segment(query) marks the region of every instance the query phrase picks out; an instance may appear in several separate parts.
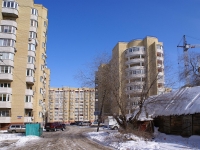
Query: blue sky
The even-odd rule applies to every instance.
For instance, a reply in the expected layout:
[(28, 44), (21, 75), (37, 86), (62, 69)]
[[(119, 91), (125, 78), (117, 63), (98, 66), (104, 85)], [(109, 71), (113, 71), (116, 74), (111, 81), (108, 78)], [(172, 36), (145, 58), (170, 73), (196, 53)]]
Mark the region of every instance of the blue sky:
[[(75, 77), (79, 71), (89, 67), (85, 64), (91, 63), (94, 57), (98, 54), (105, 52), (111, 53), (112, 49), (118, 41), (124, 41), (128, 42), (134, 39), (141, 38), (141, 39), (147, 36), (156, 36), (160, 41), (164, 43), (164, 47), (166, 59), (170, 63), (174, 64), (174, 70), (178, 71), (177, 61), (178, 53), (181, 54), (183, 50), (179, 49), (177, 53), (177, 47), (176, 47), (184, 34), (195, 38), (200, 39), (200, 0), (62, 0), (58, 1), (48, 0), (33, 0), (38, 4), (43, 4), (48, 10), (48, 17), (49, 21), (48, 30), (47, 53), (48, 58), (47, 60), (47, 64), (51, 71), (51, 78), (50, 87), (60, 87), (64, 86), (77, 87), (81, 87), (81, 82), (76, 80)], [(200, 44), (200, 40), (196, 40), (192, 38), (187, 38), (189, 44)]]

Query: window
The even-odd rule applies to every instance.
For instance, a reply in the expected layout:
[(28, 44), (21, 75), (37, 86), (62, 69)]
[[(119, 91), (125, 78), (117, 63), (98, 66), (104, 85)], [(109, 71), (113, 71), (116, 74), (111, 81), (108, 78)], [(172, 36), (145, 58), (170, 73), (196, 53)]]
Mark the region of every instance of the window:
[(157, 49), (163, 49), (163, 46), (161, 45), (156, 45)]
[(17, 9), (18, 7), (18, 3), (11, 1), (3, 1), (3, 3), (2, 7), (12, 8)]
[(0, 39), (0, 46), (9, 46), (14, 47), (15, 43), (16, 42), (12, 39)]
[(33, 38), (33, 39), (37, 38), (37, 33), (32, 31), (30, 31), (29, 34), (29, 38)]
[(33, 78), (34, 74), (34, 70), (30, 69), (27, 69), (26, 74), (26, 76), (32, 76)]
[(35, 20), (31, 19), (31, 26), (36, 27), (38, 27), (38, 22)]
[(43, 72), (44, 69), (44, 65), (41, 65), (41, 69)]
[(44, 49), (46, 46), (46, 45), (43, 41), (42, 46)]
[(0, 110), (0, 117), (9, 117), (10, 115), (9, 114), (9, 110)]
[(29, 95), (26, 95), (25, 98), (25, 102), (31, 102), (31, 97), (33, 96)]
[(40, 76), (40, 82), (43, 82), (43, 76)]
[(38, 14), (38, 10), (34, 8), (32, 8), (31, 13), (32, 14), (37, 16)]
[(43, 36), (46, 37), (46, 33), (44, 32), (43, 31)]
[(4, 25), (0, 26), (0, 32), (5, 33), (15, 33), (16, 29), (15, 27), (11, 26), (2, 26)]
[(10, 87), (10, 83), (0, 83), (0, 87), (5, 88)]
[(47, 27), (47, 23), (48, 22), (44, 21), (44, 26)]
[(35, 62), (35, 57), (29, 56), (28, 57), (28, 63), (34, 64)]
[(10, 101), (10, 94), (0, 94), (0, 101), (5, 101), (3, 102)]
[(35, 44), (33, 44), (29, 43), (28, 46), (28, 50), (30, 50), (35, 51), (36, 47), (35, 48)]
[(0, 66), (0, 73), (12, 73), (12, 67), (10, 66)]
[(13, 60), (14, 58), (14, 54), (12, 53), (0, 53), (1, 54), (0, 59), (5, 60), (3, 59), (8, 59)]
[(40, 88), (40, 94), (43, 94), (43, 90), (44, 89)]

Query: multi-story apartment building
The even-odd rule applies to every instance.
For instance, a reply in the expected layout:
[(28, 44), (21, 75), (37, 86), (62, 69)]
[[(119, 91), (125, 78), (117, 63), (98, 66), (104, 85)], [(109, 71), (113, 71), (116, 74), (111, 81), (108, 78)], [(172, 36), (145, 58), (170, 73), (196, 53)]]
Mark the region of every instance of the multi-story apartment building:
[(44, 116), (45, 112), (45, 102), (48, 97), (47, 93), (49, 86), (49, 79), (50, 71), (46, 67), (46, 40), (48, 19), (47, 18), (47, 9), (41, 5), (35, 4), (33, 0), (0, 0), (1, 5), (0, 10), (0, 60), (0, 86), (0, 124), (1, 128), (5, 128), (11, 124), (21, 124), (33, 122), (43, 123)]
[[(133, 40), (129, 42), (118, 42), (112, 51), (112, 57), (110, 63), (108, 64), (110, 68), (110, 81), (113, 77), (114, 84), (112, 83), (118, 90), (118, 94), (120, 95), (124, 94), (125, 99), (120, 100), (127, 101), (127, 109), (130, 114), (132, 109), (133, 110), (135, 106), (137, 106), (142, 94), (146, 93), (145, 97), (146, 97), (163, 93), (165, 91), (164, 84), (164, 70), (163, 43), (158, 41), (157, 37), (151, 37), (147, 36), (146, 38), (142, 39)], [(104, 89), (103, 87), (99, 88), (101, 83), (98, 83), (98, 79), (96, 79), (98, 87), (96, 87), (96, 91), (98, 91), (97, 96), (96, 94), (96, 99), (98, 99), (98, 103), (101, 103), (103, 95), (101, 94)], [(114, 109), (110, 109), (116, 105), (112, 104), (114, 98), (111, 93), (110, 98), (108, 105), (110, 106), (105, 105), (105, 110), (114, 110), (115, 113), (119, 113), (118, 108)], [(100, 67), (97, 73), (102, 69), (104, 68)], [(108, 114), (110, 112), (105, 112)]]
[(93, 122), (95, 119), (94, 113), (95, 109), (95, 93), (94, 88), (78, 88), (65, 87), (61, 88), (50, 88), (49, 93), (48, 112), (48, 116), (45, 121), (52, 122), (60, 122), (69, 123), (77, 121), (89, 121)]

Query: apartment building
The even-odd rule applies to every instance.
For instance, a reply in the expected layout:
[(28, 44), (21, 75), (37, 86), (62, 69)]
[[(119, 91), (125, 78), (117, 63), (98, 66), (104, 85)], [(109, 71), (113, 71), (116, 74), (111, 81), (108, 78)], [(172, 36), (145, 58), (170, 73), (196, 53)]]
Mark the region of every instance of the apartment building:
[[(110, 80), (113, 80), (112, 84), (118, 89), (117, 93), (121, 100), (122, 101), (126, 101), (127, 109), (127, 113), (131, 113), (138, 104), (140, 100), (141, 94), (145, 92), (148, 93), (146, 97), (163, 93), (165, 92), (164, 83), (164, 58), (163, 43), (158, 41), (159, 40), (155, 37), (148, 36), (143, 39), (139, 39), (133, 40), (129, 42), (118, 42), (112, 51), (112, 56), (111, 60), (109, 64), (106, 65), (110, 67)], [(108, 98), (107, 103), (104, 107), (103, 113), (105, 114), (120, 113), (116, 105), (114, 105), (113, 99), (117, 99), (111, 94)], [(96, 98), (99, 106), (103, 99), (102, 91), (105, 90), (103, 86), (100, 86), (101, 82), (98, 82), (100, 77), (99, 72), (104, 69), (101, 65), (96, 75)], [(100, 108), (96, 109), (98, 112)]]
[(47, 122), (60, 122), (69, 123), (77, 121), (91, 121), (91, 122), (95, 120), (94, 112), (95, 110), (95, 92), (93, 88), (78, 88), (65, 87), (61, 88), (50, 88), (49, 93), (48, 112), (48, 116), (46, 119)]
[(45, 112), (45, 102), (48, 98), (47, 91), (48, 93), (50, 70), (46, 66), (46, 57), (47, 27), (48, 23), (47, 14), (47, 9), (39, 4), (34, 4), (34, 0), (0, 0), (1, 5), (0, 10), (0, 61), (0, 121), (0, 125), (1, 129), (7, 128), (11, 124), (21, 124), (34, 122), (43, 123)]

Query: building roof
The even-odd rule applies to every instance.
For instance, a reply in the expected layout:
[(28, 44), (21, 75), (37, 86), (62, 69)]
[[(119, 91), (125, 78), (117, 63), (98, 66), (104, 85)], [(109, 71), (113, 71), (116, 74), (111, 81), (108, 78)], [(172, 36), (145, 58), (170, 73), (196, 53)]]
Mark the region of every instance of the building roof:
[[(176, 91), (160, 95), (150, 97), (145, 101), (144, 106), (142, 109), (142, 112), (138, 119), (139, 120), (143, 121), (146, 120), (150, 120), (155, 117), (160, 116), (180, 115), (185, 115), (189, 114), (200, 113), (200, 86), (195, 86), (197, 87), (188, 87), (182, 88)], [(134, 113), (133, 116), (135, 115)]]

